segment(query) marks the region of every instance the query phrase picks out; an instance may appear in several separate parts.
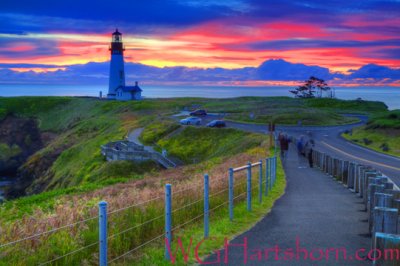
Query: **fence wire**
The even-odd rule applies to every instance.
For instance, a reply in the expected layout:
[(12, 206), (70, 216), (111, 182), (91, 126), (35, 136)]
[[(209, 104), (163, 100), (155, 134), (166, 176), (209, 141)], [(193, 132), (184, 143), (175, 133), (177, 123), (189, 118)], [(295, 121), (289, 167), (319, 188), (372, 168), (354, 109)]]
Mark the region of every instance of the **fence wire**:
[[(57, 231), (75, 226), (90, 221), (100, 218), (99, 215), (92, 217), (43, 232), (39, 233), (17, 240), (0, 245), (1, 248), (16, 244), (21, 242), (39, 237), (45, 235), (57, 232)], [(132, 226), (119, 232), (113, 234), (107, 237), (107, 239), (111, 239), (135, 229), (160, 219), (164, 218), (164, 214), (158, 216), (138, 224)], [(41, 265), (46, 265), (57, 261), (66, 257), (74, 254), (99, 244), (99, 240), (90, 244), (69, 252), (40, 264)], [(112, 263), (163, 237), (165, 234), (163, 233), (124, 253), (110, 260), (109, 263)], [(165, 196), (161, 196), (137, 203), (107, 212), (107, 215), (115, 214), (128, 209), (144, 205), (157, 200), (163, 200)], [(198, 183), (177, 191), (173, 191), (173, 195), (177, 195), (194, 189), (198, 190), (200, 186), (203, 190), (203, 183)], [(172, 228), (171, 231), (175, 231), (187, 225), (204, 216), (204, 211), (201, 214), (194, 217), (187, 221)], [(184, 205), (172, 211), (171, 214), (187, 208), (199, 203), (204, 202), (204, 198), (201, 198)], [(208, 210), (211, 213), (225, 205), (229, 204), (229, 199)], [(229, 187), (209, 195), (209, 199), (228, 191)], [(247, 182), (247, 178), (243, 177), (244, 181), (234, 184), (233, 189), (244, 186)], [(228, 181), (227, 177), (223, 176), (215, 179), (210, 178), (210, 182), (216, 182), (222, 180)], [(235, 200), (246, 195), (247, 191), (243, 192), (232, 199)], [(236, 168), (234, 170), (239, 171), (248, 169), (248, 165)], [(260, 184), (258, 183), (252, 187), (251, 191), (253, 191), (260, 188)], [(253, 167), (261, 164), (258, 162), (252, 165)], [(261, 184), (265, 184), (266, 180), (263, 179)], [(136, 258), (142, 257), (145, 254), (142, 254)], [(253, 176), (252, 181), (253, 182), (255, 178)]]
[(98, 216), (93, 217), (89, 218), (77, 222), (66, 225), (56, 228), (43, 232), (39, 233), (20, 239), (3, 244), (0, 245), (0, 249), (1, 248), (19, 243), (24, 241), (29, 240), (45, 235), (49, 234), (68, 228), (73, 227), (75, 226), (98, 218)]
[(70, 252), (58, 257), (53, 259), (40, 264), (41, 265), (46, 265), (61, 259), (76, 253), (93, 246), (98, 245), (98, 241), (97, 241), (93, 243), (80, 248)]

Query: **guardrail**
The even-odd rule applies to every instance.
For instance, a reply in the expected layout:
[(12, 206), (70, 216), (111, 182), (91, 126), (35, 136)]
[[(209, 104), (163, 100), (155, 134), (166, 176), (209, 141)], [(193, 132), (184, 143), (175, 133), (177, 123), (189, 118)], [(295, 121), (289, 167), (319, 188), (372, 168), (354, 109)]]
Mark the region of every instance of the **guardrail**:
[[(316, 166), (322, 171), (342, 184), (353, 192), (357, 194), (357, 196), (363, 200), (364, 210), (368, 212), (368, 231), (372, 237), (371, 241), (372, 253), (367, 256), (377, 265), (399, 265), (397, 264), (390, 264), (394, 260), (384, 260), (382, 251), (392, 249), (400, 250), (400, 228), (399, 224), (400, 196), (400, 189), (392, 182), (390, 178), (384, 175), (379, 171), (370, 166), (351, 161), (344, 160), (316, 150), (313, 153), (313, 159)], [(397, 253), (398, 263), (400, 259), (399, 253)]]
[[(261, 160), (255, 163), (249, 163), (244, 166), (228, 169), (228, 176), (213, 178), (205, 174), (202, 184), (195, 184), (182, 190), (174, 191), (172, 184), (166, 184), (164, 197), (160, 196), (138, 203), (111, 211), (108, 211), (108, 203), (104, 201), (98, 202), (98, 215), (69, 224), (41, 232), (16, 240), (0, 244), (0, 251), (5, 248), (9, 248), (27, 241), (37, 241), (42, 237), (47, 237), (64, 229), (71, 230), (77, 226), (90, 226), (86, 223), (98, 220), (97, 228), (92, 229), (98, 231), (98, 238), (89, 243), (85, 243), (83, 246), (69, 251), (62, 254), (54, 254), (50, 259), (39, 264), (42, 265), (50, 265), (71, 264), (62, 260), (79, 252), (89, 249), (93, 252), (97, 252), (93, 249), (98, 247), (98, 264), (104, 266), (115, 262), (158, 240), (165, 239), (165, 259), (168, 260), (172, 257), (168, 248), (172, 243), (172, 233), (179, 229), (184, 227), (203, 217), (204, 234), (204, 238), (209, 237), (210, 219), (209, 221), (210, 213), (228, 204), (228, 211), (230, 220), (234, 220), (234, 201), (246, 196), (247, 210), (252, 212), (252, 197), (254, 189), (258, 188), (258, 202), (262, 203), (263, 195), (266, 197), (276, 182), (277, 157), (265, 158), (265, 163)], [(110, 258), (109, 242), (124, 235), (135, 230), (143, 230), (142, 233), (146, 233), (146, 226), (153, 226), (155, 222), (162, 220), (164, 218), (165, 228), (157, 231), (165, 231), (157, 235), (149, 235), (144, 242), (138, 244), (134, 247), (116, 256)], [(164, 205), (164, 213), (152, 217), (139, 223), (135, 223), (127, 228), (114, 228), (112, 233), (109, 232), (110, 226), (110, 218), (116, 217), (115, 215), (127, 210), (131, 211), (135, 208), (145, 209), (148, 204)], [(173, 208), (173, 199), (189, 191), (198, 191), (203, 186), (202, 197), (180, 206)], [(199, 207), (200, 203), (203, 207), (200, 213), (196, 213), (194, 217), (184, 217), (184, 222), (176, 225), (173, 224), (172, 216), (191, 207)], [(212, 193), (210, 183), (213, 182), (219, 182), (226, 183), (223, 181), (228, 181), (228, 187), (220, 189)], [(235, 175), (246, 169), (246, 182), (242, 182), (235, 185)], [(258, 168), (258, 186), (253, 186), (252, 170)], [(1, 252), (2, 256), (11, 254), (10, 249), (6, 252)], [(246, 190), (241, 193), (240, 188), (246, 183)], [(262, 169), (265, 164), (265, 171)], [(223, 200), (226, 195), (227, 200)], [(11, 252), (19, 252), (15, 250)], [(227, 192), (227, 195), (222, 194)]]

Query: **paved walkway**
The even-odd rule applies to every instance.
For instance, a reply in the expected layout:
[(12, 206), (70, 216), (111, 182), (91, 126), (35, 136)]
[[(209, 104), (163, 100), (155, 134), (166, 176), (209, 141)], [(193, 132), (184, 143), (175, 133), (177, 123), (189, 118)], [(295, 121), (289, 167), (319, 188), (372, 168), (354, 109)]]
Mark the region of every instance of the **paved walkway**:
[[(368, 251), (371, 241), (366, 235), (368, 226), (366, 222), (367, 214), (362, 211), (363, 207), (361, 199), (340, 184), (317, 169), (310, 169), (305, 161), (299, 163), (295, 147), (291, 147), (287, 160), (284, 164), (287, 177), (287, 184), (286, 193), (276, 203), (271, 212), (250, 230), (232, 240), (230, 244), (242, 244), (247, 236), (248, 246), (248, 261), (244, 264), (243, 247), (233, 247), (229, 248), (228, 264), (224, 264), (224, 252), (221, 250), (221, 265), (323, 265), (372, 265), (367, 261), (356, 261), (355, 256), (356, 250), (364, 248)], [(329, 252), (329, 261), (324, 254), (322, 261), (310, 260), (310, 251), (316, 260), (322, 255), (314, 248), (321, 249), (325, 252), (328, 248), (346, 248), (347, 259), (343, 261), (343, 251), (339, 251), (339, 260), (336, 260), (335, 251)], [(268, 253), (270, 258), (266, 258), (265, 249), (273, 249), (277, 245), (282, 250), (293, 249), (294, 258), (290, 259), (290, 250), (286, 255), (289, 260), (284, 260), (285, 256), (283, 251), (279, 253), (279, 260), (275, 260), (275, 252), (271, 250)], [(300, 260), (296, 260), (296, 238), (299, 238), (299, 246), (308, 250), (308, 256), (306, 260), (301, 258), (304, 253), (300, 253)], [(214, 254), (206, 260), (213, 261), (218, 257)], [(261, 257), (253, 256), (261, 250)], [(365, 252), (360, 252), (360, 256), (366, 256)]]
[(151, 152), (155, 152), (154, 148), (151, 146), (147, 146), (141, 143), (139, 139), (139, 137), (142, 133), (144, 129), (145, 128), (137, 128), (129, 133), (127, 139), (129, 142), (133, 142), (140, 145), (143, 145), (145, 150)]

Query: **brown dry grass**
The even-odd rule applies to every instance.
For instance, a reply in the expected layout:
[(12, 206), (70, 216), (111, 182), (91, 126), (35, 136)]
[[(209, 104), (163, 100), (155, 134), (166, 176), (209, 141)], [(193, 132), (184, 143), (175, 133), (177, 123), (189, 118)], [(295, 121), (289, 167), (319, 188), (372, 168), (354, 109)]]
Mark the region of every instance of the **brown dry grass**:
[[(250, 161), (253, 162), (266, 157), (268, 148), (267, 143), (263, 143), (260, 147), (249, 150), (248, 152), (236, 155), (230, 158), (222, 159), (218, 164), (210, 166), (208, 162), (194, 165), (185, 166), (174, 169), (165, 170), (154, 176), (147, 176), (141, 180), (134, 180), (126, 183), (114, 185), (79, 195), (63, 196), (59, 198), (54, 206), (52, 211), (48, 212), (43, 212), (39, 207), (34, 211), (32, 215), (23, 217), (23, 219), (7, 223), (1, 223), (0, 230), (0, 239), (1, 243), (5, 243), (30, 236), (35, 234), (70, 224), (92, 217), (97, 217), (98, 209), (97, 203), (102, 200), (107, 201), (111, 212), (119, 209), (138, 204), (160, 197), (158, 201), (159, 204), (163, 202), (164, 192), (164, 185), (168, 183), (172, 184), (173, 192), (183, 191), (182, 196), (187, 203), (187, 198), (194, 198), (202, 191), (203, 181), (203, 174), (208, 173), (210, 177), (210, 193), (226, 188), (229, 167), (237, 167), (245, 164)], [(78, 226), (71, 227), (68, 233), (74, 236), (86, 228), (84, 222)], [(35, 248), (37, 239), (26, 242), (27, 247)], [(145, 204), (139, 208), (145, 208)]]

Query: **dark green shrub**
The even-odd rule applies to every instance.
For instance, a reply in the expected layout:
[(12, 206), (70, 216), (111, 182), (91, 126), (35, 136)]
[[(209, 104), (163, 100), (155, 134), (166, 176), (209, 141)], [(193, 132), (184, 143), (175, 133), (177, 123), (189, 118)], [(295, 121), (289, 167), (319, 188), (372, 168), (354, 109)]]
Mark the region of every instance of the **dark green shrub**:
[(380, 147), (382, 151), (388, 152), (390, 149), (389, 150), (389, 145), (387, 143), (383, 143)]
[(363, 138), (363, 141), (365, 145), (369, 145), (372, 144), (373, 141), (368, 139), (369, 138)]

